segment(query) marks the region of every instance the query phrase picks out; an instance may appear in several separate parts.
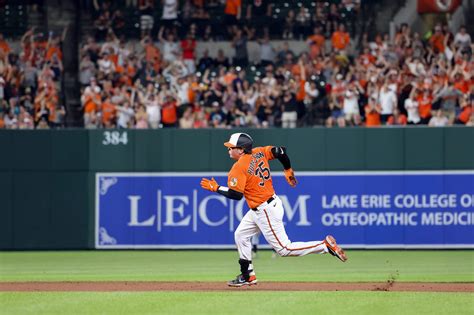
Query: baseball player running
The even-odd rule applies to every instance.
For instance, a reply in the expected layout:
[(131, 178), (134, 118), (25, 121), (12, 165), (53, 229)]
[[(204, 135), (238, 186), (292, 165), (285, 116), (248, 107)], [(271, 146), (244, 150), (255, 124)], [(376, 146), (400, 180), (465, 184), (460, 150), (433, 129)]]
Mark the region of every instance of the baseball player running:
[(228, 148), (229, 157), (236, 161), (228, 174), (228, 187), (218, 185), (214, 178), (208, 179), (204, 177), (201, 181), (201, 187), (207, 190), (218, 193), (228, 198), (238, 200), (245, 197), (250, 210), (246, 213), (235, 232), (235, 240), (239, 254), (240, 273), (235, 279), (228, 282), (228, 286), (237, 287), (256, 284), (257, 280), (252, 263), (252, 248), (251, 237), (261, 231), (267, 241), (280, 256), (302, 256), (316, 253), (320, 254), (329, 253), (344, 262), (348, 259), (343, 250), (338, 246), (334, 237), (329, 234), (323, 241), (297, 242), (292, 242), (287, 235), (283, 222), (284, 210), (280, 198), (276, 195), (273, 187), (269, 164), (270, 160), (277, 159), (282, 163), (286, 180), (291, 187), (295, 187), (297, 183), (289, 158), (284, 147), (277, 147), (269, 146), (253, 148), (253, 140), (247, 133), (234, 133), (224, 145)]

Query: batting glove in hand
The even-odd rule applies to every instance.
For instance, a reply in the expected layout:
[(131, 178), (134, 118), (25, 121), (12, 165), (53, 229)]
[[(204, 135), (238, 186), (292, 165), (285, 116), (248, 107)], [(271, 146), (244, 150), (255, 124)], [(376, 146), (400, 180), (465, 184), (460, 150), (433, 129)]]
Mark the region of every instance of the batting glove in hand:
[(284, 172), (285, 178), (288, 183), (291, 187), (295, 187), (297, 183), (297, 181), (295, 177), (294, 172), (292, 168), (288, 168), (290, 169), (284, 170)]
[(215, 192), (218, 190), (219, 186), (213, 177), (210, 180), (206, 178), (202, 178), (200, 184), (202, 188), (210, 191)]

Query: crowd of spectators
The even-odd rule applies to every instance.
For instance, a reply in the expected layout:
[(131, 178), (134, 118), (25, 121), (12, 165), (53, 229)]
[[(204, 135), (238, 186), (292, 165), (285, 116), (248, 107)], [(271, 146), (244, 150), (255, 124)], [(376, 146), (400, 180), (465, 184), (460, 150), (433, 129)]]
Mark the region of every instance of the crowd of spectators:
[(249, 63), (246, 45), (249, 31), (236, 25), (232, 42), (235, 54), (231, 61), (221, 50), (214, 58), (206, 52), (197, 61), (195, 55), (196, 41), (190, 32), (179, 41), (177, 34), (163, 27), (159, 30), (156, 43), (148, 34), (144, 36), (138, 49), (118, 39), (111, 30), (104, 44), (99, 44), (91, 37), (82, 50), (81, 75), (83, 87), (84, 122), (87, 128), (150, 128), (173, 127), (187, 128), (278, 127), (291, 128), (305, 126), (346, 126), (417, 125), (443, 126), (455, 124), (474, 125), (472, 106), (474, 97), (472, 46), (470, 36), (463, 26), (453, 35), (447, 27), (436, 25), (431, 36), (423, 38), (403, 24), (392, 41), (386, 36), (378, 35), (371, 41), (364, 35), (359, 46), (351, 42), (351, 37), (343, 24), (337, 24), (329, 38), (321, 26), (316, 26), (312, 35), (307, 37), (308, 50), (296, 56), (288, 44), (276, 48), (265, 33), (260, 39), (261, 59), (258, 64)]
[(0, 32), (0, 128), (15, 129), (42, 129), (55, 128), (64, 126), (65, 109), (61, 101), (61, 76), (63, 71), (61, 42), (65, 35), (66, 29), (63, 34), (59, 35), (50, 32), (46, 34), (38, 32), (33, 28), (25, 33), (20, 41), (20, 47), (15, 51)]
[[(313, 12), (304, 8), (296, 11), (289, 10), (279, 39), (304, 39), (308, 49), (297, 55), (286, 41), (279, 47), (272, 41), (267, 22), (257, 26), (244, 20), (240, 0), (227, 0), (223, 24), (219, 32), (231, 37), (232, 59), (222, 49), (213, 57), (205, 50), (202, 56), (196, 57), (197, 41), (214, 40), (217, 33), (207, 27), (209, 23), (195, 23), (191, 14), (204, 11), (194, 9), (204, 5), (204, 1), (186, 1), (182, 7), (174, 0), (162, 0), (162, 21), (155, 21), (153, 0), (130, 0), (127, 5), (140, 9), (140, 39), (139, 43), (127, 40), (120, 30), (121, 13), (113, 9), (110, 1), (94, 2), (98, 20), (105, 21), (103, 28), (91, 36), (81, 45), (79, 79), (81, 86), (81, 99), (85, 128), (184, 128), (283, 127), (344, 126), (419, 125), (442, 126), (457, 124), (473, 126), (474, 68), (471, 37), (464, 26), (452, 31), (445, 25), (437, 24), (430, 33), (421, 35), (412, 31), (408, 25), (402, 24), (392, 40), (387, 34), (378, 34), (372, 38), (366, 33), (360, 34), (357, 44), (350, 25), (344, 22), (339, 12), (358, 12), (359, 1), (343, 1), (338, 5), (327, 5), (317, 0)], [(11, 123), (28, 113), (36, 127), (61, 126), (64, 110), (58, 101), (57, 90), (50, 88), (60, 76), (60, 53), (53, 54), (50, 61), (45, 60), (51, 47), (58, 47), (59, 39), (44, 40), (44, 57), (32, 58), (24, 43), (34, 47), (39, 46), (31, 32), (22, 39), (22, 52), (16, 67), (3, 52), (3, 69), (0, 63), (0, 99), (3, 103), (0, 124), (9, 128), (22, 127)], [(268, 16), (272, 11), (270, 2), (259, 0), (246, 7), (248, 16)], [(256, 62), (249, 61), (247, 46), (249, 40), (258, 41), (260, 49), (260, 59)], [(36, 80), (26, 80), (27, 67), (35, 68)], [(19, 91), (16, 95), (11, 92), (16, 83)], [(24, 98), (29, 92), (32, 105)], [(5, 47), (0, 39), (0, 54)], [(15, 80), (14, 72), (22, 73)]]

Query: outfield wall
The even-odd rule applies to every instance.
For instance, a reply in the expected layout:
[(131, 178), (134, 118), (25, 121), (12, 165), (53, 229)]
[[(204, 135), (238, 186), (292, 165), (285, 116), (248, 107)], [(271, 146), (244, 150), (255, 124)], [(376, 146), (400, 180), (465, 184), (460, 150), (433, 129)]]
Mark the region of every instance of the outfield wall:
[[(1, 200), (0, 249), (72, 249), (95, 248), (95, 226), (96, 174), (111, 172), (129, 173), (146, 172), (158, 173), (163, 172), (227, 172), (232, 164), (222, 144), (234, 130), (125, 130), (110, 131), (104, 130), (0, 131), (0, 196)], [(321, 128), (253, 130), (249, 131), (258, 145), (280, 145), (287, 146), (296, 172), (392, 171), (443, 171), (474, 170), (474, 128), (459, 127), (439, 128), (399, 128), (368, 129), (360, 128), (330, 129)], [(281, 166), (277, 163), (272, 166), (274, 171), (281, 170)]]

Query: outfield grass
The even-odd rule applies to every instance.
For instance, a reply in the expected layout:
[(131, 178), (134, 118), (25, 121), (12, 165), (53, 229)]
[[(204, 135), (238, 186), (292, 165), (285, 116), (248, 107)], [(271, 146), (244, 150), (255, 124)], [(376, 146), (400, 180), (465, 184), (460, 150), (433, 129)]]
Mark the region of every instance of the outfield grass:
[[(289, 292), (241, 291), (237, 290), (222, 292), (4, 292), (0, 292), (0, 314), (240, 314), (352, 314), (404, 314), (474, 314), (474, 293), (390, 292)], [(238, 273), (237, 255), (236, 251), (81, 251), (65, 252), (0, 252), (0, 281), (135, 281), (227, 281)], [(295, 258), (281, 258), (271, 259), (271, 251), (262, 251), (254, 261), (259, 281), (321, 281), (352, 282), (385, 281), (394, 277), (396, 281), (445, 282), (474, 282), (474, 251), (355, 251), (348, 251), (350, 261), (343, 263), (328, 255), (317, 255)]]
[(280, 314), (284, 315), (295, 314), (352, 314), (401, 314), (405, 315), (434, 314), (473, 314), (474, 309), (473, 294), (447, 293), (355, 292), (237, 292), (104, 292), (100, 293), (80, 292), (58, 293), (0, 293), (0, 314), (181, 314), (185, 315), (190, 314)]
[[(112, 280), (145, 281), (226, 281), (239, 273), (237, 251), (65, 251), (63, 252), (0, 252), (0, 281), (108, 281)], [(474, 251), (348, 251), (349, 261), (342, 263), (330, 255), (311, 255), (303, 257), (277, 258), (272, 260), (270, 251), (261, 251), (253, 263), (260, 281), (319, 281), (352, 282), (384, 281), (394, 278), (398, 281), (417, 282), (474, 282)]]

